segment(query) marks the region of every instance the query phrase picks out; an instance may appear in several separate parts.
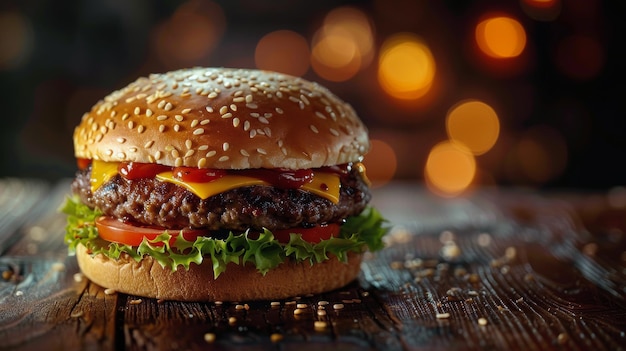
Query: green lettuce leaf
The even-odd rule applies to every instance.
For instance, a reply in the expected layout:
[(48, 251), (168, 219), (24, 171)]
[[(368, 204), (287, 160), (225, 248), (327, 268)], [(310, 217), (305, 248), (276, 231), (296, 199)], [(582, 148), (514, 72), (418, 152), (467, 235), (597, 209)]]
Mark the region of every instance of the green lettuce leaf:
[(265, 229), (258, 237), (252, 238), (248, 231), (241, 233), (231, 232), (225, 240), (208, 237), (199, 237), (194, 241), (189, 241), (178, 235), (171, 241), (172, 235), (167, 230), (152, 240), (144, 239), (138, 247), (105, 241), (99, 238), (94, 219), (103, 214), (81, 203), (77, 197), (68, 197), (60, 209), (67, 217), (65, 240), (70, 254), (74, 254), (78, 244), (83, 244), (93, 255), (102, 254), (113, 259), (117, 259), (124, 253), (138, 261), (147, 255), (153, 257), (162, 267), (176, 270), (180, 268), (188, 269), (192, 263), (201, 264), (205, 258), (210, 258), (213, 266), (214, 276), (217, 277), (226, 270), (228, 264), (253, 264), (262, 275), (288, 259), (300, 262), (308, 261), (312, 264), (322, 262), (335, 255), (339, 260), (346, 261), (348, 252), (378, 251), (384, 247), (382, 239), (389, 229), (386, 221), (376, 209), (369, 207), (359, 215), (348, 218), (341, 228), (340, 235), (315, 244), (305, 241), (297, 234), (291, 234), (289, 243), (280, 243), (269, 230)]

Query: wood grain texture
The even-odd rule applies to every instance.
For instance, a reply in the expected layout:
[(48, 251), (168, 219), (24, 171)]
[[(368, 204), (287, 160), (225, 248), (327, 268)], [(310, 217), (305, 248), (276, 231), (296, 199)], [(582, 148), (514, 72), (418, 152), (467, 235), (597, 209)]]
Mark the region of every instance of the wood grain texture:
[[(359, 279), (342, 289), (319, 295), (300, 296), (278, 301), (223, 303), (185, 303), (150, 299), (109, 292), (85, 280), (76, 280), (78, 270), (74, 257), (68, 257), (62, 243), (63, 219), (52, 209), (21, 225), (16, 235), (21, 236), (0, 259), (0, 271), (5, 272), (0, 280), (0, 349), (171, 350), (479, 350), (624, 350), (626, 341), (626, 208), (617, 206), (604, 194), (541, 194), (516, 191), (482, 191), (464, 199), (445, 200), (433, 197), (420, 188), (399, 184), (382, 189), (375, 194), (375, 204), (390, 220), (393, 227), (383, 251), (366, 255)], [(61, 201), (64, 183), (53, 189), (54, 201)]]

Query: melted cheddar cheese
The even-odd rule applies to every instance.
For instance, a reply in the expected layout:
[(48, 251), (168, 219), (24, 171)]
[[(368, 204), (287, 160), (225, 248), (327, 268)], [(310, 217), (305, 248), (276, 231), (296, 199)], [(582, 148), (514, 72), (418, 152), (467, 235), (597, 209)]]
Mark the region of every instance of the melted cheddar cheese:
[[(254, 185), (270, 185), (269, 183), (257, 178), (238, 175), (227, 175), (213, 181), (201, 183), (193, 182), (185, 182), (174, 177), (172, 171), (157, 173), (156, 178), (161, 181), (173, 183), (178, 185), (184, 187), (199, 197), (204, 199), (235, 188)], [(304, 190), (325, 198), (335, 203), (339, 203), (340, 178), (336, 173), (314, 172), (313, 180), (309, 183), (303, 185), (300, 189)], [(92, 192), (94, 192), (103, 184), (118, 173), (118, 167), (119, 163), (93, 160), (90, 183)]]

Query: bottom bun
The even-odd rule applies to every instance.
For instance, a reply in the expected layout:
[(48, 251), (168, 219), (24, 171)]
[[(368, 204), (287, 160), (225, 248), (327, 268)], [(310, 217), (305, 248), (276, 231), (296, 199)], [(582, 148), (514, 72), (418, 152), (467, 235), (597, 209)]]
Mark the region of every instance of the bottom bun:
[(356, 278), (359, 273), (362, 254), (349, 253), (347, 263), (334, 258), (312, 265), (307, 261), (298, 263), (291, 261), (287, 261), (263, 275), (251, 264), (243, 265), (229, 264), (226, 270), (215, 280), (213, 276), (213, 268), (210, 259), (205, 259), (201, 265), (191, 264), (189, 270), (181, 269), (174, 271), (164, 268), (151, 258), (147, 257), (138, 262), (128, 256), (124, 256), (117, 260), (108, 258), (100, 254), (92, 256), (83, 245), (78, 245), (76, 252), (77, 260), (82, 273), (93, 282), (103, 287), (128, 294), (167, 300), (192, 301), (236, 301), (280, 299), (310, 294), (320, 293), (336, 289), (344, 286)]

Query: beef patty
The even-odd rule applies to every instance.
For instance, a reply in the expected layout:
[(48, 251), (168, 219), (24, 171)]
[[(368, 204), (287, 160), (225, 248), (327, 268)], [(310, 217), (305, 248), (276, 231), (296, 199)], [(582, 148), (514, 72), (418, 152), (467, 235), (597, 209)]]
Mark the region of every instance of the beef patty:
[(341, 177), (340, 199), (337, 205), (328, 200), (303, 190), (278, 188), (270, 186), (250, 186), (233, 189), (205, 199), (200, 198), (186, 189), (175, 184), (152, 179), (127, 180), (118, 175), (109, 180), (92, 194), (90, 187), (90, 168), (78, 171), (71, 190), (80, 197), (83, 203), (92, 208), (98, 208), (106, 215), (145, 225), (154, 225), (174, 229), (179, 229), (187, 227), (214, 230), (281, 229), (296, 227), (308, 227), (325, 223), (340, 223), (347, 217), (359, 214), (365, 208), (371, 197), (368, 187), (358, 170), (353, 169), (347, 174)]

